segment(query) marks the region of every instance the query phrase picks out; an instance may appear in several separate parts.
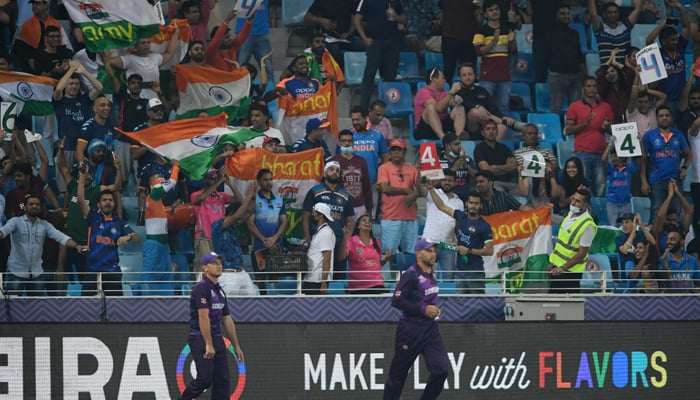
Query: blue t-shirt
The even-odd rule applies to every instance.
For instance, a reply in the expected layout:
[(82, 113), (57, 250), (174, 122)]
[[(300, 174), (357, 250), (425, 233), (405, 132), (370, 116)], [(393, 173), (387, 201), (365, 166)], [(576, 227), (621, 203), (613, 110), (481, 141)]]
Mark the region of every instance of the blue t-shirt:
[(212, 223), (212, 244), (215, 252), (220, 255), (224, 256), (224, 260), (222, 262), (224, 269), (233, 269), (242, 268), (244, 264), (241, 246), (238, 235), (238, 228), (234, 225), (227, 228), (223, 227), (224, 217)]
[(683, 135), (676, 129), (671, 129), (671, 134), (667, 141), (662, 135), (659, 127), (645, 133), (643, 137), (642, 143), (644, 150), (647, 154), (648, 163), (649, 167), (648, 180), (650, 184), (665, 180), (675, 179), (678, 180), (680, 176), (680, 159), (683, 154), (689, 147), (687, 142)]
[(319, 81), (315, 78), (299, 79), (294, 77), (283, 80), (280, 84), (282, 84), (287, 92), (292, 98), (299, 99), (307, 99), (312, 97), (316, 93), (317, 93), (321, 85)]
[[(468, 166), (463, 166), (456, 171), (455, 172), (455, 185), (453, 191), (462, 201), (466, 202), (469, 194), (469, 172), (468, 168), (477, 169), (476, 163), (474, 162), (473, 158), (466, 156), (466, 161)], [(451, 169), (454, 164), (454, 161), (449, 161), (446, 157), (443, 150), (440, 155), (440, 163), (442, 169)]]
[[(260, 7), (257, 11), (252, 23), (251, 35), (268, 35), (269, 33), (268, 1), (269, 0), (264, 0)], [(236, 34), (240, 33), (246, 21), (246, 18), (236, 18)]]
[[(272, 237), (277, 231), (281, 223), (281, 216), (286, 214), (286, 210), (283, 197), (274, 196), (271, 192), (271, 199), (262, 196), (259, 190), (255, 199), (255, 206), (254, 223), (257, 228), (264, 237)], [(259, 250), (264, 247), (263, 243), (253, 236), (253, 246), (254, 250)], [(280, 246), (284, 245), (280, 236), (279, 242)]]
[(659, 82), (659, 90), (667, 94), (667, 102), (675, 102), (679, 100), (684, 86), (686, 82), (686, 69), (685, 56), (686, 48), (689, 41), (679, 34), (678, 39), (677, 49), (673, 57), (667, 51), (660, 49), (663, 62), (667, 72), (667, 78), (663, 79)]
[(400, 39), (400, 33), (398, 27), (398, 22), (394, 21), (389, 21), (387, 17), (387, 11), (389, 4), (393, 8), (397, 15), (405, 14), (404, 9), (400, 0), (364, 0), (360, 2), (356, 11), (363, 16), (366, 22), (365, 32), (367, 36), (375, 40), (380, 39)]
[[(458, 210), (454, 210), (454, 216), (458, 227), (457, 236), (458, 244), (469, 248), (480, 249), (484, 247), (485, 243), (492, 240), (492, 233), (491, 226), (482, 218), (471, 220), (464, 211)], [(483, 271), (483, 257), (478, 255), (468, 254), (466, 264), (462, 259), (464, 258), (459, 255), (458, 260), (457, 269), (464, 271)]]
[[(149, 150), (138, 159), (138, 164), (137, 171), (141, 171), (144, 167), (152, 163), (156, 163), (157, 156), (151, 151)], [(132, 147), (141, 148), (141, 143), (137, 142), (125, 135), (122, 135), (121, 140), (124, 142), (130, 143)], [(136, 132), (140, 130), (146, 129), (150, 127), (147, 122), (145, 122), (135, 127), (133, 131)]]
[(87, 93), (82, 93), (74, 98), (69, 98), (64, 96), (58, 101), (54, 101), (53, 105), (55, 114), (57, 119), (58, 137), (65, 138), (64, 145), (64, 149), (70, 151), (75, 151), (79, 133), (85, 121), (92, 117), (92, 101)]
[(190, 300), (190, 312), (189, 335), (201, 336), (201, 332), (199, 324), (199, 309), (209, 309), (210, 330), (211, 336), (222, 336), (222, 323), (223, 317), (230, 314), (227, 303), (225, 294), (220, 285), (209, 280), (205, 277), (195, 285), (191, 293)]
[(632, 177), (639, 169), (636, 162), (630, 161), (626, 162), (622, 168), (619, 168), (613, 165), (610, 160), (608, 163), (608, 181), (607, 194), (606, 198), (608, 202), (618, 204), (629, 204), (631, 200), (631, 189)]
[[(680, 262), (676, 262), (670, 253), (667, 255), (670, 273), (670, 281), (666, 282), (666, 287), (670, 288), (672, 293), (676, 293), (693, 292), (693, 289), (696, 288), (696, 282), (700, 281), (700, 267), (697, 260), (684, 251)], [(660, 268), (663, 268), (663, 256), (659, 259)]]
[(127, 222), (113, 215), (112, 217), (107, 217), (102, 213), (91, 210), (86, 217), (89, 227), (89, 236), (88, 240), (89, 250), (87, 254), (87, 266), (91, 271), (108, 272), (120, 272), (117, 242), (120, 236), (125, 236), (134, 232)]
[[(331, 190), (325, 183), (320, 183), (309, 190), (306, 195), (303, 204), (303, 210), (311, 212), (315, 203), (325, 203), (329, 205), (331, 209), (331, 213), (334, 220), (328, 222), (336, 237), (336, 246), (340, 245), (343, 241), (343, 230), (346, 218), (354, 215), (354, 209), (351, 203), (350, 194), (344, 188), (337, 186), (335, 191)], [(311, 232), (316, 231), (312, 221)]]
[(331, 157), (330, 152), (326, 144), (322, 139), (320, 143), (314, 143), (306, 137), (300, 139), (293, 144), (292, 148), (292, 152), (295, 153), (318, 148), (322, 148), (324, 153), (324, 159), (327, 159)]
[(395, 288), (392, 300), (392, 306), (402, 311), (402, 319), (421, 320), (434, 321), (424, 315), (427, 305), (437, 305), (439, 289), (435, 273), (427, 273), (415, 264), (407, 269), (402, 275)]
[(107, 145), (108, 151), (115, 150), (114, 145), (113, 127), (109, 120), (103, 125), (101, 125), (94, 120), (94, 118), (90, 118), (82, 125), (78, 139), (80, 141), (84, 141), (86, 144), (86, 157), (87, 155), (87, 146), (92, 139), (99, 139), (104, 141)]
[(352, 129), (354, 139), (353, 150), (354, 154), (360, 156), (366, 160), (371, 184), (375, 184), (377, 181), (377, 174), (380, 161), (380, 157), (388, 152), (388, 146), (385, 138), (381, 133), (373, 129), (371, 129), (361, 134)]

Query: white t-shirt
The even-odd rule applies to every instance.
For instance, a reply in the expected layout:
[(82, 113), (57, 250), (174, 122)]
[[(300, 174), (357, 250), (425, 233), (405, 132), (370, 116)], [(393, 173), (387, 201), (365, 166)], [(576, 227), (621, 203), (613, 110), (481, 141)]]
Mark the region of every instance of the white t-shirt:
[(263, 142), (266, 137), (270, 137), (279, 139), (281, 147), (285, 145), (284, 137), (280, 130), (270, 127), (264, 132), (265, 136), (256, 137), (246, 142), (246, 148), (262, 148)]
[[(146, 56), (139, 56), (132, 54), (120, 56), (125, 70), (125, 76), (128, 77), (133, 74), (139, 74), (143, 78), (143, 82), (159, 82), (160, 73), (159, 71), (159, 67), (162, 62), (162, 55), (157, 53), (151, 53)], [(142, 88), (140, 96), (142, 98), (150, 99), (158, 97), (157, 93), (150, 89)]]
[(330, 251), (331, 269), (329, 273), (328, 280), (332, 280), (332, 262), (334, 255), (333, 253), (336, 239), (333, 231), (328, 224), (323, 224), (317, 231), (312, 238), (308, 249), (307, 258), (308, 273), (306, 274), (305, 281), (312, 282), (321, 283), (323, 267), (323, 251)]
[(696, 183), (700, 183), (700, 133), (694, 137), (689, 131), (687, 136), (689, 145), (691, 149), (692, 157), (692, 161), (691, 165), (692, 171), (692, 178), (691, 182)]
[(656, 110), (653, 106), (646, 114), (641, 114), (637, 108), (634, 109), (632, 113), (626, 110), (626, 118), (627, 122), (636, 122), (637, 124), (638, 131), (643, 134), (648, 131), (657, 128)]
[[(427, 197), (426, 214), (426, 221), (422, 238), (434, 243), (444, 242), (452, 244), (456, 244), (456, 238), (454, 230), (455, 225), (455, 221), (452, 217), (438, 209), (429, 193)], [(458, 196), (452, 193), (452, 198), (448, 198), (442, 189), (436, 189), (436, 192), (446, 206), (456, 210), (464, 211), (464, 204)]]
[(218, 282), (224, 291), (225, 294), (230, 297), (247, 296), (253, 296), (257, 295), (256, 287), (249, 275), (246, 271), (238, 272), (224, 270), (222, 275), (218, 278)]

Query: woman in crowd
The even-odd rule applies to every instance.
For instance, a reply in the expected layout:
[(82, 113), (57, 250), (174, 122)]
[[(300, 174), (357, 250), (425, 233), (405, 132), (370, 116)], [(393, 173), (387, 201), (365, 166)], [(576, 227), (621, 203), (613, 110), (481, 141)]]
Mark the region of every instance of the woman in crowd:
[(658, 279), (662, 278), (659, 268), (659, 255), (656, 246), (645, 240), (640, 240), (635, 247), (634, 256), (634, 261), (627, 261), (624, 266), (624, 271), (621, 271), (621, 283), (624, 288), (624, 293), (658, 293), (659, 289)]
[(384, 292), (384, 283), (381, 270), (382, 265), (391, 257), (391, 250), (387, 251), (384, 259), (382, 259), (382, 249), (379, 240), (374, 237), (372, 231), (372, 219), (370, 215), (365, 214), (357, 220), (352, 231), (349, 226), (345, 231), (345, 238), (346, 246), (340, 246), (339, 260), (348, 259), (348, 294), (376, 294)]
[(579, 158), (574, 156), (567, 160), (564, 167), (561, 172), (557, 180), (553, 174), (550, 178), (550, 183), (552, 187), (551, 191), (555, 208), (554, 212), (565, 215), (568, 211), (568, 207), (570, 203), (572, 195), (579, 189), (588, 189), (589, 183), (585, 177), (582, 162)]

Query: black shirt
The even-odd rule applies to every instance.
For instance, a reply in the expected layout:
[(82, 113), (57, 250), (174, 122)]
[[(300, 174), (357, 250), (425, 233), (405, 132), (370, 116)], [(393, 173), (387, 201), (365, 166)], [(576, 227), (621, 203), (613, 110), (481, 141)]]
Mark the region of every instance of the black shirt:
[(579, 44), (579, 36), (578, 32), (566, 25), (557, 24), (553, 29), (550, 36), (549, 34), (550, 52), (548, 58), (550, 71), (554, 72), (571, 74), (581, 72), (581, 64), (585, 63), (585, 59)]

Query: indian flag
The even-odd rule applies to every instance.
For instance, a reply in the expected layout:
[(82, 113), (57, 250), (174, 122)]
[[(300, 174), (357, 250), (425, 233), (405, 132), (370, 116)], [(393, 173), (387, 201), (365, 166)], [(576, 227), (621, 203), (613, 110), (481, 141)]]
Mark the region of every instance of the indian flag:
[(226, 114), (222, 114), (213, 117), (178, 120), (161, 124), (135, 132), (126, 132), (116, 129), (121, 133), (140, 143), (155, 153), (167, 159), (176, 159), (180, 161), (180, 168), (189, 174), (190, 179), (197, 180), (201, 179), (209, 168), (213, 159), (218, 155), (227, 144), (236, 145), (263, 134), (246, 128), (226, 127)]
[(482, 217), (492, 226), (494, 250), (493, 256), (484, 257), (484, 263), (485, 275), (487, 279), (500, 279), (502, 274), (506, 273), (509, 291), (516, 293), (527, 287), (546, 287), (548, 283), (547, 269), (549, 254), (553, 251), (552, 239), (551, 205), (527, 211), (514, 211)]
[(170, 41), (175, 32), (176, 26), (178, 30), (178, 38), (175, 47), (174, 55), (170, 61), (164, 64), (160, 65), (159, 69), (170, 71), (172, 67), (179, 64), (185, 57), (187, 53), (191, 35), (191, 30), (189, 25), (185, 19), (172, 19), (168, 25), (164, 25), (160, 27), (160, 31), (150, 39), (152, 52), (163, 54), (167, 49)]
[(162, 11), (159, 0), (154, 6), (145, 0), (63, 0), (64, 5), (72, 20), (81, 28), (86, 46), (90, 50), (94, 52), (131, 47), (141, 38), (149, 38), (159, 33), (162, 16)]
[(57, 81), (51, 78), (16, 72), (10, 72), (0, 71), (0, 96), (6, 101), (21, 103), (23, 104), (22, 114), (34, 116), (49, 115), (54, 113), (52, 102), (53, 91)]
[(250, 102), (248, 97), (250, 90), (251, 80), (248, 71), (242, 68), (229, 72), (209, 67), (190, 66), (176, 65), (176, 85), (179, 93), (180, 105), (177, 111), (177, 119), (194, 118), (200, 111), (205, 111), (210, 115), (217, 115), (223, 112), (229, 116), (229, 123), (233, 124), (247, 115)]

